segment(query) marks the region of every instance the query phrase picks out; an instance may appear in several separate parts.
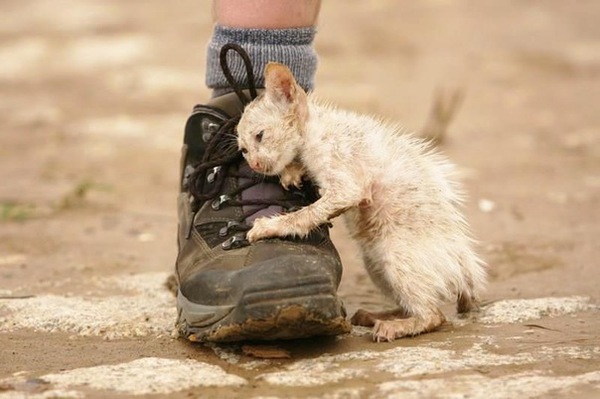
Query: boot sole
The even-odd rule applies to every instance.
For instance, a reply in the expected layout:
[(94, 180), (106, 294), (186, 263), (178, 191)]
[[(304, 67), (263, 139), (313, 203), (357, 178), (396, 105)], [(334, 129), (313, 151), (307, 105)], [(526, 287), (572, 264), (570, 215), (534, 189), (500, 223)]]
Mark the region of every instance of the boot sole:
[(296, 286), (272, 289), (256, 287), (251, 291), (244, 293), (236, 305), (226, 306), (209, 306), (191, 302), (179, 290), (177, 298), (178, 319), (177, 328), (182, 336), (193, 342), (228, 342), (250, 340), (294, 339), (314, 336), (343, 334), (350, 332), (351, 326), (346, 319), (346, 312), (331, 283), (318, 276)]

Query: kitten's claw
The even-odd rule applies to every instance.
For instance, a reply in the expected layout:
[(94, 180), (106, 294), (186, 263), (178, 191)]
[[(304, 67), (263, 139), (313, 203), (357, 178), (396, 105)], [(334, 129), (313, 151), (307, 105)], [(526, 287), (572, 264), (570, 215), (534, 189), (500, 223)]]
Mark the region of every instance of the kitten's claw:
[(290, 163), (283, 171), (280, 177), (280, 183), (284, 189), (288, 190), (291, 185), (299, 189), (302, 187), (302, 178), (305, 173), (305, 169), (300, 164), (296, 163)]
[(251, 243), (252, 243), (264, 238), (275, 237), (280, 236), (281, 234), (277, 218), (260, 218), (255, 220), (253, 226), (246, 234), (246, 239)]
[(376, 320), (372, 332), (373, 337), (373, 341), (378, 343), (383, 342), (393, 342), (396, 338), (400, 338), (408, 334), (399, 327), (397, 323), (381, 320)]
[(398, 338), (409, 337), (432, 331), (436, 329), (445, 322), (445, 317), (441, 311), (437, 310), (419, 317), (413, 316), (407, 318), (383, 320), (381, 319), (375, 321), (372, 332), (374, 341), (379, 342), (391, 342)]
[(302, 187), (302, 174), (286, 173), (285, 173), (281, 175), (280, 179), (280, 183), (285, 190), (289, 190), (290, 186), (293, 186), (299, 189)]

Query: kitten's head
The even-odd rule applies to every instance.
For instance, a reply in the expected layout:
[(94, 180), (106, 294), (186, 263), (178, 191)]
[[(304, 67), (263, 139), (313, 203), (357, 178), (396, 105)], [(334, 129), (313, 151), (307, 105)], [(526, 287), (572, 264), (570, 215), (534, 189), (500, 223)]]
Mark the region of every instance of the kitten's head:
[(265, 91), (246, 107), (237, 128), (238, 136), (238, 145), (251, 168), (258, 172), (268, 175), (280, 174), (286, 166), (296, 158), (303, 142), (303, 132), (308, 113), (307, 108), (307, 95), (296, 82), (291, 72), (286, 66), (276, 63), (268, 63), (265, 69)]

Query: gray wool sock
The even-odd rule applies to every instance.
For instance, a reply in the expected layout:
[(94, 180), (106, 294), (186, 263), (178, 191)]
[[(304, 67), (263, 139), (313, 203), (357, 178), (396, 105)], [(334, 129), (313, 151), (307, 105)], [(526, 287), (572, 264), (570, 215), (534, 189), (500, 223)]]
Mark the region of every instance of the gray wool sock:
[[(212, 38), (208, 46), (207, 53), (206, 86), (213, 89), (213, 97), (228, 93), (232, 91), (220, 68), (219, 53), (222, 46), (228, 43), (235, 43), (241, 46), (248, 54), (252, 62), (255, 79), (257, 87), (264, 87), (263, 69), (270, 60), (287, 65), (293, 73), (299, 85), (308, 91), (313, 89), (315, 75), (317, 63), (317, 55), (312, 45), (316, 31), (315, 27), (280, 29), (255, 29), (235, 28), (215, 25)], [(230, 51), (227, 56), (228, 64), (235, 79), (244, 87), (248, 87), (248, 83), (245, 68), (242, 60), (235, 52)]]

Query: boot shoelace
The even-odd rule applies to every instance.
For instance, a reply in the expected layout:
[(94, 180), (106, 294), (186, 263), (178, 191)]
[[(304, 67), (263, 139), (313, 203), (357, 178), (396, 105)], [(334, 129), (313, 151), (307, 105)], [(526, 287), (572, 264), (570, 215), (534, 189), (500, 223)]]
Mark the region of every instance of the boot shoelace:
[[(217, 211), (222, 205), (237, 206), (251, 206), (249, 210), (244, 211), (241, 217), (236, 220), (229, 221), (226, 226), (220, 229), (219, 235), (223, 237), (228, 235), (232, 232), (242, 232), (242, 235), (235, 234), (222, 244), (224, 249), (238, 248), (249, 244), (244, 235), (251, 227), (246, 221), (252, 215), (273, 205), (279, 206), (288, 211), (297, 209), (299, 200), (307, 200), (305, 192), (296, 189), (292, 189), (297, 198), (297, 201), (265, 198), (261, 199), (237, 199), (242, 192), (255, 185), (267, 182), (279, 184), (279, 178), (270, 176), (265, 176), (239, 168), (235, 171), (230, 170), (230, 165), (241, 164), (243, 157), (234, 139), (238, 135), (235, 129), (241, 116), (235, 116), (225, 121), (209, 140), (199, 163), (195, 166), (188, 179), (190, 192), (193, 197), (192, 206), (192, 220), (188, 232), (188, 239), (194, 227), (194, 219), (200, 207), (204, 202), (212, 200), (211, 207)], [(245, 105), (257, 97), (255, 82), (250, 59), (245, 51), (239, 46), (235, 44), (226, 44), (220, 51), (220, 64), (226, 78), (241, 102)], [(234, 79), (227, 63), (227, 52), (233, 49), (243, 60), (248, 78), (250, 99), (246, 96), (241, 87)], [(248, 180), (226, 194), (221, 194), (226, 177), (243, 178)], [(317, 194), (311, 185), (308, 191), (313, 197)]]

